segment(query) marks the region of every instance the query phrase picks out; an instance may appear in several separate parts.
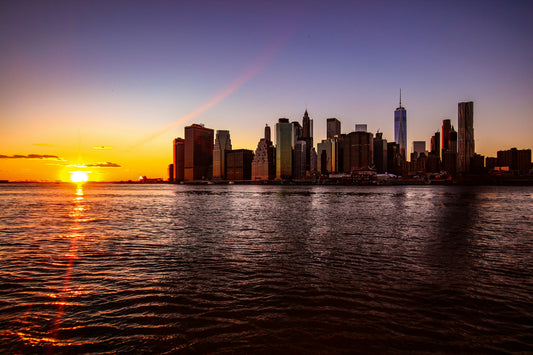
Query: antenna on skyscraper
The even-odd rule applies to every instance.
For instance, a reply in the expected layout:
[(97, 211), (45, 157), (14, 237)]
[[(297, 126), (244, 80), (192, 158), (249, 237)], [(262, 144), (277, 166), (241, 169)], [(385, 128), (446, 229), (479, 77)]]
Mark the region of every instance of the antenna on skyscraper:
[(402, 107), (401, 102), (401, 87), (400, 89), (399, 104), (400, 107)]

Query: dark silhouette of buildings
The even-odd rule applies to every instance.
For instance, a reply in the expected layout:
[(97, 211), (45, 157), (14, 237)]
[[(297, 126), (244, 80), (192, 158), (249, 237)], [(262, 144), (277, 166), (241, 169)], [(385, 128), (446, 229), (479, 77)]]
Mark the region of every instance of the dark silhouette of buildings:
[(518, 150), (517, 148), (510, 148), (512, 149), (497, 152), (497, 166), (502, 167), (509, 167), (509, 171), (514, 172), (520, 174), (526, 174), (530, 171), (531, 167), (531, 149)]
[(184, 180), (188, 181), (195, 180), (204, 180), (211, 179), (212, 175), (213, 145), (214, 131), (199, 124), (194, 124), (185, 128), (184, 170)]
[(227, 180), (252, 180), (252, 169), (253, 151), (245, 149), (239, 149), (237, 150), (232, 150), (226, 151), (226, 172)]
[(458, 133), (457, 156), (457, 172), (465, 174), (469, 172), (470, 160), (475, 154), (474, 130), (473, 125), (473, 102), (460, 102), (458, 105)]
[(382, 138), (383, 133), (377, 131), (376, 136), (373, 140), (373, 149), (374, 165), (376, 170), (378, 174), (383, 174), (387, 172), (387, 165), (388, 161), (387, 154), (387, 145), (388, 147), (387, 140)]
[(441, 155), (443, 156), (445, 151), (449, 149), (450, 143), (450, 134), (452, 129), (451, 126), (451, 120), (447, 119), (446, 119), (444, 120), (443, 120), (441, 132), (442, 134), (442, 138)]
[(173, 142), (173, 167), (174, 171), (173, 176), (173, 181), (179, 182), (184, 180), (184, 158), (185, 140), (181, 138), (176, 138)]
[(327, 124), (327, 139), (338, 137), (341, 135), (341, 122), (336, 118), (329, 118), (326, 120)]
[(291, 124), (287, 118), (280, 118), (276, 126), (276, 179), (292, 179), (292, 152), (294, 139), (293, 130), (293, 124)]
[(230, 134), (228, 130), (217, 130), (216, 133), (215, 143), (213, 149), (213, 179), (225, 179), (225, 155), (226, 151), (232, 150)]
[(351, 132), (343, 137), (344, 155), (344, 162), (343, 167), (345, 173), (352, 173), (353, 170), (369, 169), (373, 164), (373, 134), (368, 132)]

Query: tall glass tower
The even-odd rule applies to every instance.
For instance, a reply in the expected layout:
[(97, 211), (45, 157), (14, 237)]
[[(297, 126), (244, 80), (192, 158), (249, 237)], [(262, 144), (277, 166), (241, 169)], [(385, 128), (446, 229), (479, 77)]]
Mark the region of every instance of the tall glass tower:
[(290, 121), (285, 118), (280, 118), (275, 126), (276, 130), (276, 179), (292, 179), (292, 152), (294, 143), (293, 124), (288, 122)]
[(460, 102), (458, 105), (458, 133), (457, 156), (457, 172), (464, 173), (468, 173), (470, 166), (470, 159), (474, 156), (475, 152), (474, 130), (473, 125), (473, 102)]
[(394, 112), (394, 123), (395, 141), (399, 146), (401, 155), (404, 160), (406, 159), (406, 146), (407, 138), (406, 111), (401, 102), (401, 89), (400, 92), (400, 97), (399, 106)]

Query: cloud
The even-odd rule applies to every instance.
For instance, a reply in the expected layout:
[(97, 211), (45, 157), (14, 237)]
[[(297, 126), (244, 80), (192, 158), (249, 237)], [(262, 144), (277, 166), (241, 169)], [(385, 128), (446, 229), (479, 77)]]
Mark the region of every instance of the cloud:
[(96, 150), (109, 150), (114, 148), (110, 146), (109, 146), (96, 146), (91, 149)]
[(93, 167), (110, 168), (117, 168), (121, 167), (120, 165), (115, 163), (109, 162), (100, 162), (102, 163), (90, 164), (84, 165), (87, 167)]
[(45, 147), (55, 147), (55, 145), (54, 144), (40, 143), (35, 143), (32, 145), (36, 146)]
[(11, 156), (5, 155), (0, 155), (0, 159), (46, 159), (61, 160), (58, 156), (54, 155), (44, 155), (36, 154), (22, 155), (16, 154)]

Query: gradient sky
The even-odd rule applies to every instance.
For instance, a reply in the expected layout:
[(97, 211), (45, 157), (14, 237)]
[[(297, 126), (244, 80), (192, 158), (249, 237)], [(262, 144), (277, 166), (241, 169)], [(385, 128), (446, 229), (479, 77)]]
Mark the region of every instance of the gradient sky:
[(315, 143), (325, 138), (326, 117), (340, 118), (343, 134), (354, 130), (355, 123), (366, 123), (370, 132), (382, 131), (386, 139), (393, 142), (393, 111), (398, 105), (398, 91), (402, 87), (402, 102), (407, 110), (408, 150), (414, 140), (429, 140), (447, 117), (457, 127), (457, 102), (474, 100), (474, 126), (477, 153), (495, 157), (497, 149), (533, 148), (533, 1), (306, 1), (3, 1), (0, 6), (0, 180), (67, 180), (70, 170), (91, 170), (91, 180), (136, 180), (140, 175), (167, 178), (167, 167), (172, 161), (172, 139), (184, 135), (184, 126), (203, 122), (208, 128), (230, 130), (233, 148), (255, 149), (266, 123), (273, 126), (281, 116), (300, 121), (306, 108), (314, 122)]

